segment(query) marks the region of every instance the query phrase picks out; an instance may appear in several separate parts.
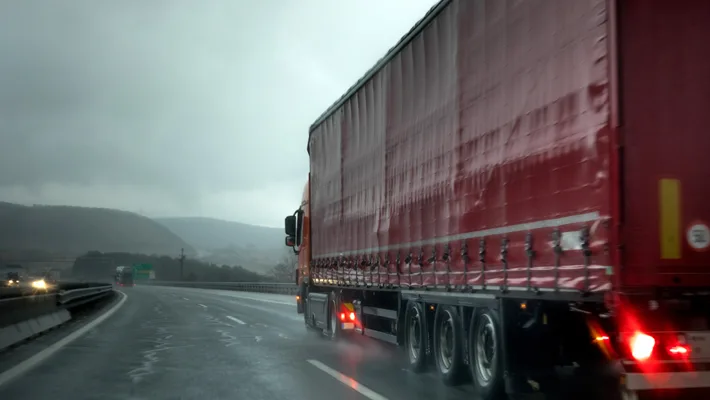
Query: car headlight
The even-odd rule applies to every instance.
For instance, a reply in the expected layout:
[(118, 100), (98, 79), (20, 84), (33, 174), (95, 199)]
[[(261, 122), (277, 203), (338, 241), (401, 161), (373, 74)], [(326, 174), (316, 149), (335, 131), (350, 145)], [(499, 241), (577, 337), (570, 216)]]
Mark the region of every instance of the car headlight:
[(32, 287), (38, 289), (46, 289), (46, 284), (44, 280), (37, 280), (32, 282)]

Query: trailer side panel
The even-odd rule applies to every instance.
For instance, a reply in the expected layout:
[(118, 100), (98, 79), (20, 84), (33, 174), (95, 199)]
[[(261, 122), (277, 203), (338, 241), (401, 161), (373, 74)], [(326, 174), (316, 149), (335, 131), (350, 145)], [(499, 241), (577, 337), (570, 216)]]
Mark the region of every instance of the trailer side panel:
[(609, 74), (606, 0), (587, 0), (570, 2), (477, 0), (452, 0), (425, 28), (336, 111), (312, 131), (310, 142), (314, 275), (322, 279), (353, 284), (371, 283), (404, 286), (461, 285), (495, 285), (601, 291), (610, 289), (609, 224), (611, 210), (610, 183)]

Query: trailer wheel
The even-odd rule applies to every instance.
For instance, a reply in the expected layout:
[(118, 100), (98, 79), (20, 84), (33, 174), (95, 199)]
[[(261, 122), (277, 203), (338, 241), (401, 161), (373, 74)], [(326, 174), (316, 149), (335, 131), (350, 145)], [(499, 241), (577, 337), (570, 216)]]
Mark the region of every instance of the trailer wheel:
[(405, 347), (407, 354), (410, 369), (414, 372), (423, 372), (426, 368), (426, 354), (428, 335), (428, 331), (423, 307), (421, 303), (415, 302), (408, 302), (406, 311), (404, 324), (405, 334)]
[(463, 355), (463, 337), (461, 319), (456, 308), (452, 306), (441, 306), (436, 314), (434, 324), (434, 344), (433, 348), (437, 367), (441, 378), (445, 384), (451, 386), (461, 384), (465, 378), (466, 370)]
[(329, 336), (331, 340), (337, 340), (341, 335), (341, 326), (338, 320), (338, 305), (339, 301), (336, 293), (331, 293), (330, 310)]
[(472, 318), (469, 331), (469, 365), (475, 388), (483, 400), (493, 400), (503, 396), (504, 383), (503, 379), (502, 346), (503, 346), (498, 315), (494, 310), (484, 309)]

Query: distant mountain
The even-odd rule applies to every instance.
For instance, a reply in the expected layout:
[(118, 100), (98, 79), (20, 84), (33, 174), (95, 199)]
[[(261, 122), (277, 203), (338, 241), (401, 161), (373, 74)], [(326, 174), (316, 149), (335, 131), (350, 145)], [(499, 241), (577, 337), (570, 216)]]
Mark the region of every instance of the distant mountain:
[(155, 220), (166, 227), (192, 245), (197, 248), (204, 249), (218, 249), (233, 246), (248, 247), (253, 246), (259, 249), (270, 249), (279, 248), (283, 243), (285, 235), (283, 229), (259, 226), (230, 221), (209, 218), (191, 217), (177, 217), (175, 218), (156, 218)]
[(222, 265), (239, 265), (247, 269), (258, 272), (265, 273), (282, 259), (284, 254), (284, 236), (283, 229), (257, 226), (242, 223), (208, 218), (191, 217), (177, 218), (160, 218), (154, 219), (166, 227), (189, 243), (198, 253), (198, 259)]
[(69, 256), (82, 254), (88, 251), (117, 252), (126, 252), (162, 255), (177, 255), (183, 247), (188, 255), (197, 254), (192, 246), (164, 226), (148, 218), (134, 213), (110, 209), (63, 206), (29, 206), (0, 202), (0, 253), (22, 250), (36, 250)]

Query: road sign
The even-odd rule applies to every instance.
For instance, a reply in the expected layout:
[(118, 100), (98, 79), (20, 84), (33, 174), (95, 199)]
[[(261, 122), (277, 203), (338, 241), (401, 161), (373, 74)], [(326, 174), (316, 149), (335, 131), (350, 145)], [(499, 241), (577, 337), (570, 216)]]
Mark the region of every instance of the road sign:
[(135, 264), (133, 267), (134, 275), (134, 279), (139, 280), (145, 280), (154, 279), (155, 275), (151, 264)]

